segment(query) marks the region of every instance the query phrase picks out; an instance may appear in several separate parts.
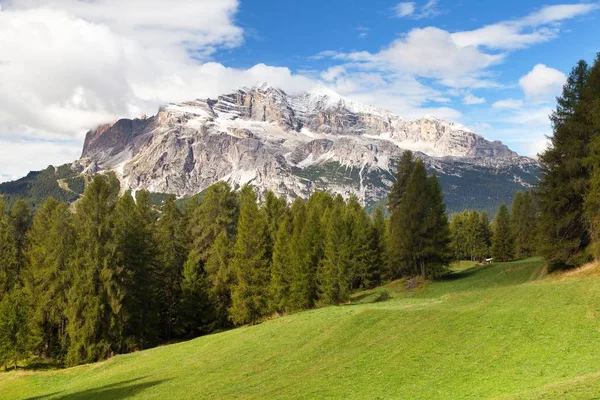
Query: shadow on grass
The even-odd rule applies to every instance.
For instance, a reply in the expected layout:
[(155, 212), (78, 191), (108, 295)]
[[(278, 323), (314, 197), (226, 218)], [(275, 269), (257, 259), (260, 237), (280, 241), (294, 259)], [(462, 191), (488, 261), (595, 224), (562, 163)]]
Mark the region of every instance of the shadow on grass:
[(483, 272), (493, 267), (493, 263), (492, 265), (480, 266), (473, 267), (462, 271), (452, 272), (444, 275), (436, 280), (438, 281), (452, 281), (467, 278), (472, 276)]
[(146, 378), (143, 377), (110, 384), (101, 387), (88, 389), (80, 392), (70, 394), (60, 395), (61, 391), (41, 396), (33, 397), (24, 400), (44, 400), (46, 399), (59, 400), (119, 400), (128, 398), (136, 395), (148, 389), (158, 385), (167, 380), (158, 380), (147, 382), (135, 383)]

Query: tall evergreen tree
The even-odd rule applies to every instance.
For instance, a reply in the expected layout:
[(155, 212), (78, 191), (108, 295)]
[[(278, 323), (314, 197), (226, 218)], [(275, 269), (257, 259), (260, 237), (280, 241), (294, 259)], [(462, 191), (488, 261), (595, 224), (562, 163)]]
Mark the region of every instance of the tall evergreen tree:
[(411, 151), (405, 150), (400, 158), (395, 177), (396, 180), (393, 185), (388, 196), (388, 208), (391, 213), (398, 208), (405, 194), (409, 181), (411, 175), (415, 167), (416, 162), (415, 162), (413, 154)]
[(228, 311), (231, 306), (231, 289), (234, 282), (234, 272), (231, 265), (231, 260), (233, 243), (225, 231), (222, 231), (217, 237), (210, 249), (205, 268), (208, 281), (208, 295), (212, 306), (213, 314), (211, 319), (212, 325), (211, 329), (221, 329), (231, 327)]
[(589, 67), (585, 61), (580, 61), (572, 71), (563, 89), (562, 95), (557, 98), (558, 106), (550, 117), (553, 127), (553, 134), (549, 148), (539, 156), (542, 169), (542, 175), (538, 188), (538, 201), (541, 213), (540, 224), (540, 252), (552, 265), (573, 264), (573, 258), (585, 248), (589, 242), (589, 236), (583, 216), (583, 199), (589, 175), (589, 171), (584, 162), (588, 155), (588, 145), (590, 141), (592, 130), (589, 123), (589, 119), (582, 110), (585, 110), (583, 98), (589, 75)]
[(73, 365), (83, 362), (92, 362), (104, 358), (117, 351), (117, 336), (123, 331), (118, 316), (121, 311), (124, 294), (122, 282), (123, 275), (118, 263), (114, 235), (112, 214), (118, 194), (118, 185), (114, 176), (106, 177), (96, 175), (87, 188), (77, 207), (75, 226), (77, 238), (72, 270), (73, 282), (68, 295), (67, 317), (68, 321), (69, 347), (66, 364)]
[(531, 192), (517, 192), (513, 200), (511, 211), (511, 228), (514, 236), (515, 246), (515, 257), (518, 259), (534, 256), (537, 245), (537, 209)]
[(67, 292), (72, 283), (70, 278), (75, 247), (75, 229), (73, 223), (73, 216), (69, 211), (67, 205), (50, 198), (41, 207), (35, 215), (31, 229), (28, 234), (29, 245), (26, 254), (28, 266), (24, 279), (26, 292), (32, 303), (33, 309), (31, 317), (36, 329), (40, 333), (39, 354), (46, 357), (63, 360), (66, 354), (68, 342), (67, 331)]
[(503, 203), (500, 207), (498, 212), (495, 217), (493, 225), (493, 231), (492, 254), (494, 258), (500, 261), (508, 261), (512, 259), (514, 255), (514, 237), (511, 229), (510, 216), (507, 206)]
[(10, 216), (5, 202), (0, 197), (0, 299), (10, 291), (18, 282), (18, 271), (17, 244), (15, 240), (14, 226), (11, 222)]
[(344, 215), (344, 206), (343, 201), (336, 201), (332, 209), (327, 212), (325, 238), (324, 256), (319, 267), (318, 274), (318, 285), (319, 301), (323, 304), (339, 304), (346, 301), (349, 297), (352, 278), (351, 251), (351, 234), (349, 224), (347, 219)]
[(121, 279), (120, 283), (123, 297), (120, 313), (116, 316), (123, 331), (118, 335), (119, 340), (118, 349), (121, 352), (144, 348), (155, 339), (156, 315), (156, 297), (157, 283), (154, 279), (156, 275), (154, 271), (155, 266), (156, 248), (153, 231), (154, 217), (149, 192), (139, 190), (136, 194), (136, 201), (128, 191), (120, 198), (116, 206), (114, 214), (113, 234), (117, 248), (117, 262), (119, 266)]
[(5, 368), (9, 359), (13, 362), (14, 369), (17, 369), (19, 360), (25, 358), (31, 348), (33, 339), (31, 326), (30, 307), (27, 298), (20, 287), (15, 287), (0, 303), (0, 361), (4, 361)]
[(451, 258), (449, 247), (450, 241), (450, 234), (448, 221), (441, 187), (436, 176), (433, 175), (427, 179), (427, 192), (426, 215), (424, 225), (422, 259), (420, 262), (421, 266), (421, 276), (432, 277), (436, 277), (441, 274), (444, 268), (449, 262)]
[(379, 271), (378, 276), (375, 283), (378, 284), (388, 279), (389, 279), (389, 268), (387, 263), (388, 259), (388, 228), (386, 219), (382, 207), (378, 206), (375, 211), (373, 218), (373, 234), (374, 238), (373, 240), (375, 251), (375, 263), (378, 267)]
[(175, 333), (175, 329), (178, 323), (178, 314), (181, 298), (181, 285), (183, 273), (183, 266), (186, 261), (188, 250), (186, 245), (183, 215), (177, 206), (175, 196), (169, 195), (165, 201), (156, 227), (157, 259), (156, 269), (158, 289), (157, 294), (157, 302), (159, 306), (159, 324), (162, 328), (162, 337), (167, 340), (171, 340)]
[(231, 264), (235, 274), (235, 283), (232, 289), (232, 305), (230, 309), (230, 316), (235, 324), (257, 323), (268, 311), (268, 291), (270, 275), (268, 258), (266, 252), (266, 246), (268, 239), (268, 230), (266, 218), (263, 212), (259, 209), (254, 191), (250, 186), (246, 185), (242, 189), (240, 195), (240, 213), (236, 240), (233, 250), (233, 255)]
[(27, 233), (31, 226), (33, 217), (31, 209), (24, 200), (17, 200), (13, 205), (11, 209), (11, 218), (13, 226), (13, 230), (15, 238), (17, 265), (17, 276), (20, 277), (20, 273), (24, 269), (26, 264), (25, 251), (27, 244)]
[(290, 279), (292, 272), (293, 255), (291, 248), (291, 243), (293, 232), (293, 224), (290, 216), (285, 216), (281, 224), (275, 237), (271, 266), (270, 293), (270, 308), (272, 312), (281, 313), (289, 310), (290, 284)]

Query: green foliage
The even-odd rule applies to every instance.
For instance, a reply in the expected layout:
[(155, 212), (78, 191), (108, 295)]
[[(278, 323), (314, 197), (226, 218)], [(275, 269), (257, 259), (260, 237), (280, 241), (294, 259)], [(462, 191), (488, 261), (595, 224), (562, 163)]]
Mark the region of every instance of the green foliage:
[(0, 299), (12, 289), (18, 282), (19, 264), (15, 231), (14, 226), (11, 220), (10, 215), (5, 202), (0, 198)]
[(34, 217), (32, 226), (27, 236), (29, 244), (26, 254), (28, 266), (24, 276), (25, 290), (33, 306), (32, 321), (40, 335), (40, 340), (36, 352), (44, 357), (63, 360), (68, 348), (67, 326), (68, 322), (66, 315), (67, 307), (67, 289), (71, 283), (70, 277), (75, 247), (75, 231), (72, 215), (65, 204), (51, 198), (43, 204)]
[(423, 162), (419, 160), (415, 164), (405, 189), (402, 199), (392, 211), (390, 223), (389, 257), (390, 266), (394, 279), (403, 276), (414, 276), (433, 277), (439, 275), (450, 259), (449, 242), (449, 228), (440, 186), (435, 177), (428, 178)]
[(44, 170), (35, 172), (31, 172), (25, 177), (15, 181), (2, 183), (0, 185), (0, 197), (4, 197), (10, 206), (18, 200), (23, 200), (32, 207), (36, 209), (44, 203), (48, 198), (52, 197), (60, 201), (70, 203), (80, 198), (79, 194), (61, 188), (58, 181), (62, 179), (67, 179), (75, 177), (78, 174), (70, 168), (70, 165), (64, 165), (56, 168), (51, 166)]
[(494, 258), (500, 261), (510, 261), (514, 256), (514, 235), (512, 231), (509, 211), (505, 204), (502, 204), (494, 220), (493, 227), (493, 234), (491, 251)]
[(182, 213), (177, 207), (175, 196), (169, 195), (165, 201), (156, 228), (157, 257), (156, 262), (156, 272), (159, 283), (156, 300), (159, 305), (159, 326), (162, 327), (161, 337), (170, 341), (173, 337), (178, 319), (178, 312), (180, 304), (181, 284), (183, 272), (183, 266), (186, 261), (187, 255), (185, 224)]
[(268, 291), (270, 275), (269, 268), (269, 262), (266, 252), (266, 246), (268, 239), (268, 231), (267, 220), (263, 211), (259, 209), (254, 191), (250, 186), (246, 185), (242, 188), (240, 195), (240, 213), (237, 234), (231, 262), (235, 277), (235, 282), (232, 288), (232, 304), (230, 310), (230, 317), (235, 324), (256, 323), (268, 312)]
[(600, 95), (598, 84), (600, 73), (600, 56), (591, 69), (585, 61), (580, 61), (572, 71), (563, 89), (562, 95), (557, 98), (558, 106), (551, 116), (554, 134), (550, 139), (552, 145), (539, 157), (542, 168), (542, 177), (538, 189), (538, 201), (541, 213), (540, 224), (540, 251), (552, 265), (576, 264), (575, 259), (581, 259), (578, 255), (590, 244), (589, 222), (594, 220), (594, 194), (587, 196), (588, 212), (587, 223), (584, 214), (584, 203), (591, 173), (590, 168), (590, 146), (600, 127), (594, 119)]
[(127, 278), (123, 267), (119, 265), (117, 249), (114, 239), (113, 219), (112, 214), (118, 197), (118, 182), (116, 178), (97, 175), (88, 186), (81, 200), (77, 205), (77, 212), (75, 217), (76, 241), (72, 271), (72, 285), (68, 293), (68, 306), (66, 311), (70, 343), (66, 361), (71, 365), (103, 359), (118, 350), (118, 342), (123, 329), (123, 299), (125, 295), (123, 280)]
[(510, 219), (512, 232), (514, 236), (515, 248), (515, 258), (520, 259), (531, 257), (536, 254), (538, 233), (538, 213), (532, 192), (517, 192), (512, 204)]
[(26, 297), (21, 288), (15, 288), (0, 301), (0, 361), (6, 366), (8, 360), (12, 360), (15, 370), (18, 366), (18, 361), (26, 357), (32, 346), (33, 336), (31, 328), (30, 307)]
[(472, 210), (453, 215), (450, 225), (451, 237), (451, 244), (454, 260), (463, 260), (467, 259), (481, 262), (490, 255), (491, 238), (491, 234), (488, 217), (486, 213), (482, 213)]

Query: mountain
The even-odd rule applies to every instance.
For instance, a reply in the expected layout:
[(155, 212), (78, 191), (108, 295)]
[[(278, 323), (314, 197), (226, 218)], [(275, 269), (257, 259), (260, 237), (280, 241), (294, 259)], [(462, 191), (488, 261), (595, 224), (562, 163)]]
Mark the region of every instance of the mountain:
[(220, 180), (228, 181), (235, 189), (248, 182), (262, 191), (271, 190), (291, 200), (297, 197), (305, 198), (315, 191), (324, 190), (347, 197), (354, 194), (365, 204), (372, 205), (385, 197), (392, 183), (397, 160), (405, 148), (413, 150), (440, 179), (450, 211), (457, 211), (466, 207), (493, 210), (503, 201), (508, 202), (517, 190), (525, 189), (537, 183), (539, 167), (535, 160), (520, 156), (499, 141), (489, 141), (463, 126), (434, 118), (407, 120), (385, 110), (351, 101), (322, 86), (292, 97), (280, 89), (264, 84), (259, 87), (243, 88), (215, 99), (202, 99), (163, 106), (155, 116), (120, 120), (97, 128), (87, 133), (81, 158), (73, 165), (87, 173), (114, 171), (126, 189), (146, 189), (155, 193), (173, 193), (181, 197), (198, 193)]

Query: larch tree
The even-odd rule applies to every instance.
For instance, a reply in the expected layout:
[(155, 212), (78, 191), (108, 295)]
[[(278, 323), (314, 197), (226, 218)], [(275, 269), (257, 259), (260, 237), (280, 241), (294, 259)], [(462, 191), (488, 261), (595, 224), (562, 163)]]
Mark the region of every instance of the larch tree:
[(230, 310), (231, 319), (237, 325), (259, 322), (268, 312), (268, 292), (270, 276), (269, 263), (266, 248), (268, 240), (268, 229), (266, 217), (263, 212), (259, 209), (255, 192), (248, 184), (242, 188), (240, 195), (240, 213), (236, 238), (231, 263), (235, 276), (235, 282), (232, 288), (232, 304)]
[(503, 203), (500, 207), (494, 219), (493, 227), (492, 256), (499, 261), (510, 261), (514, 256), (514, 238), (510, 221), (510, 214), (507, 206)]

